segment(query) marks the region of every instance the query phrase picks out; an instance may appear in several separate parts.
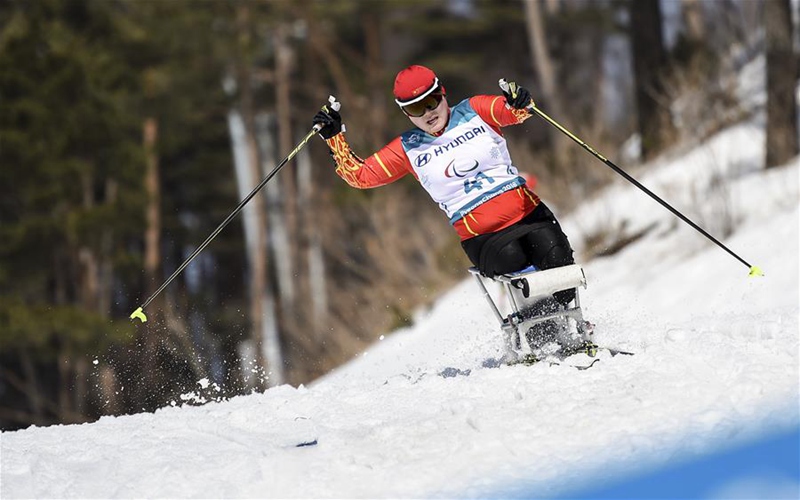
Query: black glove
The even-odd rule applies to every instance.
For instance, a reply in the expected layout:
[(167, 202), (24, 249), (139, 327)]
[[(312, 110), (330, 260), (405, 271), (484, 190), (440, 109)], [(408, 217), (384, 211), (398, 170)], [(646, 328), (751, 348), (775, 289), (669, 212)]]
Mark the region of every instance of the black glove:
[(508, 91), (503, 90), (503, 93), (509, 106), (510, 106), (516, 109), (523, 109), (534, 105), (530, 92), (523, 87), (519, 86), (514, 82), (508, 82)]
[(330, 106), (326, 105), (313, 117), (313, 125), (321, 124), (323, 128), (320, 128), (319, 133), (325, 140), (329, 139), (339, 134), (342, 130), (342, 120), (340, 114)]

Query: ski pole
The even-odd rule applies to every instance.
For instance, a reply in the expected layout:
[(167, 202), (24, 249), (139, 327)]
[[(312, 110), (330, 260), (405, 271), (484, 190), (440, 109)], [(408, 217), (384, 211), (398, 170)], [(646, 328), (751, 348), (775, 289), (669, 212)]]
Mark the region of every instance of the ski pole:
[[(753, 266), (711, 235), (705, 230), (650, 190), (622, 169), (606, 158), (589, 145), (576, 136), (537, 107), (532, 103), (528, 108), (566, 135), (613, 170), (659, 203), (683, 221), (749, 268), (749, 276), (763, 276), (763, 271), (757, 266)], [(504, 79), (499, 79), (499, 85), (504, 92), (511, 94), (516, 94), (516, 89)]]
[[(131, 319), (140, 319), (143, 323), (147, 321), (147, 318), (143, 311), (152, 301), (158, 295), (179, 275), (200, 252), (217, 236), (244, 207), (274, 176), (283, 167), (306, 145), (310, 138), (322, 128), (322, 124), (316, 124), (312, 128), (289, 154), (275, 167), (265, 177), (238, 205), (206, 239), (172, 274), (146, 301), (130, 315)], [(335, 110), (339, 109), (340, 105), (332, 95), (329, 99), (331, 107)]]

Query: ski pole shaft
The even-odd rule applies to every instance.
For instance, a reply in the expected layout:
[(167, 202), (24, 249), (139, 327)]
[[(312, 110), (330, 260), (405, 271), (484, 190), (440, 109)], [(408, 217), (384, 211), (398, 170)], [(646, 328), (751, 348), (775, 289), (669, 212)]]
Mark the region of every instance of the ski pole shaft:
[(158, 295), (186, 268), (197, 255), (202, 252), (205, 248), (241, 211), (245, 206), (274, 176), (279, 171), (306, 145), (310, 138), (322, 128), (321, 124), (317, 124), (311, 129), (291, 152), (275, 167), (265, 177), (238, 205), (206, 239), (203, 243), (196, 248), (192, 253), (152, 295), (135, 311), (130, 316), (131, 319), (139, 318), (142, 322), (147, 322), (147, 318), (143, 311), (152, 301)]
[[(528, 108), (560, 131), (621, 176), (645, 193), (687, 224), (724, 250), (750, 269), (749, 276), (760, 276), (764, 274), (759, 267), (753, 266), (679, 211), (639, 182), (621, 168), (606, 158), (585, 142), (579, 138), (541, 110), (532, 103)], [(499, 83), (501, 88), (506, 92), (508, 88), (508, 83), (502, 78)]]

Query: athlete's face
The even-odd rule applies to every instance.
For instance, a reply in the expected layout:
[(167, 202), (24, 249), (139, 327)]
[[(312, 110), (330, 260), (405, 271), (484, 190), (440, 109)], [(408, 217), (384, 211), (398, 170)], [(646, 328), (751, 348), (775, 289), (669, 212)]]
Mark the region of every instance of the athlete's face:
[(430, 134), (435, 134), (444, 128), (447, 123), (449, 115), (449, 109), (446, 97), (444, 95), (438, 105), (433, 109), (426, 109), (422, 116), (416, 117), (407, 115), (413, 124), (424, 131)]

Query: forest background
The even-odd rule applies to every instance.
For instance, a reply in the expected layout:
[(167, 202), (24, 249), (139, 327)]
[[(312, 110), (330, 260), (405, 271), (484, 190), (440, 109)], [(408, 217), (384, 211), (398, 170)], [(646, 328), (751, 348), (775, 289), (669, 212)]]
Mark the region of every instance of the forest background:
[[(468, 263), (446, 218), (409, 175), (386, 189), (355, 191), (337, 177), (324, 143), (315, 138), (249, 203), (247, 207), (149, 307), (147, 324), (132, 323), (127, 316), (153, 293), (310, 129), (311, 118), (331, 94), (339, 98), (353, 151), (366, 157), (410, 126), (390, 95), (394, 75), (408, 64), (430, 65), (444, 82), (451, 104), (475, 94), (498, 94), (497, 78), (514, 80), (530, 89), (538, 106), (597, 149), (634, 171), (647, 159), (701, 140), (721, 127), (746, 117), (735, 95), (735, 74), (747, 63), (763, 56), (766, 75), (767, 166), (780, 165), (797, 154), (798, 3), (788, 0), (474, 0), (386, 1), (13, 0), (0, 3), (0, 429), (91, 421), (103, 415), (155, 410), (202, 384), (210, 398), (225, 398), (284, 383), (306, 384), (363, 351), (378, 335), (411, 322), (414, 312), (464, 276)], [(534, 118), (505, 132), (517, 167), (537, 178), (536, 192), (559, 214), (565, 214), (612, 180), (612, 173), (543, 122)], [(583, 260), (621, 249), (618, 228), (600, 227), (569, 237), (582, 240)]]

